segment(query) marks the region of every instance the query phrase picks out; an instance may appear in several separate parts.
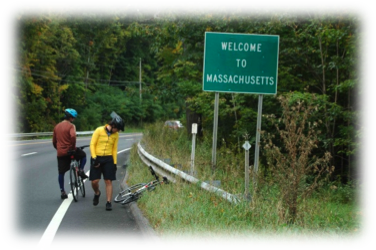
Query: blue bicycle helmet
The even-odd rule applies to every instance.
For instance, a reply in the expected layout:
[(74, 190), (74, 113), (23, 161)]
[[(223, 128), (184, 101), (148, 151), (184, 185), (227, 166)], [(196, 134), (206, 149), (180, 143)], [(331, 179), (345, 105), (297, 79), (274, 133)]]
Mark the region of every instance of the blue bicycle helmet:
[(65, 118), (74, 117), (72, 118), (77, 118), (77, 114), (78, 115), (76, 110), (68, 108), (68, 109), (65, 110)]

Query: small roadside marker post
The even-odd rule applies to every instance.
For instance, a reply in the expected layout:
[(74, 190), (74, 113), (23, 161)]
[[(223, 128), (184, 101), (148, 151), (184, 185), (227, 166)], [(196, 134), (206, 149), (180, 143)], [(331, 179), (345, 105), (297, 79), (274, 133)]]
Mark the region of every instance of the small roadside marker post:
[(245, 150), (245, 191), (244, 196), (245, 200), (250, 201), (251, 198), (249, 192), (249, 149), (251, 148), (251, 144), (249, 144), (249, 141), (245, 141), (244, 145), (243, 143), (243, 147)]
[(192, 144), (191, 161), (191, 175), (194, 176), (194, 167), (195, 151), (196, 136), (197, 132), (197, 125), (198, 124), (194, 123), (192, 125)]

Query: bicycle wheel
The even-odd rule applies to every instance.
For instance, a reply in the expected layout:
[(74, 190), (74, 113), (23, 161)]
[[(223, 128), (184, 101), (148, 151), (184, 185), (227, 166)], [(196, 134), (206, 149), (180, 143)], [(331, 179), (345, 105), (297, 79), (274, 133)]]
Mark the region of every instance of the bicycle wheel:
[(83, 180), (79, 175), (78, 180), (79, 186), (78, 184), (82, 197), (85, 197), (86, 191), (85, 193), (85, 188)]
[(145, 183), (141, 183), (137, 184), (125, 189), (118, 194), (114, 199), (114, 202), (119, 203), (125, 200), (126, 199), (140, 188), (146, 185)]
[(78, 179), (77, 174), (75, 168), (75, 164), (73, 163), (71, 163), (70, 174), (70, 182), (71, 190), (74, 201), (78, 202), (77, 201), (78, 197)]
[(129, 204), (129, 203), (137, 201), (141, 196), (142, 192), (138, 193), (140, 192), (136, 192), (134, 193), (129, 195), (120, 203), (123, 205)]

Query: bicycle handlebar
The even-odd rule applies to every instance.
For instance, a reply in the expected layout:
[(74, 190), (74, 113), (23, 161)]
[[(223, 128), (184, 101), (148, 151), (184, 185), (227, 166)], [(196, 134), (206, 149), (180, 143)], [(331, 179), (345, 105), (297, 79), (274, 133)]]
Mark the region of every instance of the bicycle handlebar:
[(163, 182), (167, 184), (169, 183), (168, 179), (166, 178), (168, 177), (163, 177)]
[(158, 182), (159, 180), (159, 176), (157, 175), (152, 167), (153, 166), (149, 166), (149, 168), (151, 172), (151, 174), (155, 177)]
[[(156, 179), (156, 180), (159, 184), (160, 180), (159, 182), (159, 176), (157, 175), (152, 167), (153, 166), (149, 166), (149, 168), (152, 174)], [(167, 178), (168, 177), (163, 176), (163, 178), (162, 182), (166, 184), (170, 183), (169, 182)]]

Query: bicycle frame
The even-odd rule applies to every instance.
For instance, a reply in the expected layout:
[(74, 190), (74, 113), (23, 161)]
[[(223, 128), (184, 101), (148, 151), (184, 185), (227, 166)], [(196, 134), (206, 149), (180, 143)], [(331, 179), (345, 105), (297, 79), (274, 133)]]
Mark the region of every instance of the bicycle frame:
[[(75, 157), (75, 151), (69, 151), (68, 154), (69, 154), (71, 159), (70, 168), (70, 182), (71, 190), (74, 201), (76, 201), (77, 203), (78, 197), (78, 190), (80, 190), (83, 197), (85, 197), (86, 191), (85, 193), (85, 188), (83, 179), (80, 177), (78, 172), (79, 170), (80, 160), (76, 160)], [(89, 146), (90, 145), (85, 145), (78, 148), (82, 149)]]
[(157, 185), (165, 184), (169, 183), (168, 179), (164, 176), (162, 181), (159, 181), (159, 176), (156, 174), (151, 166), (149, 166), (149, 168), (152, 174), (155, 178), (155, 180), (153, 180), (147, 183), (142, 183), (134, 185), (122, 191), (114, 198), (114, 202), (116, 203), (120, 203), (123, 205), (128, 204), (134, 201), (137, 201), (146, 190), (151, 191), (155, 189)]

